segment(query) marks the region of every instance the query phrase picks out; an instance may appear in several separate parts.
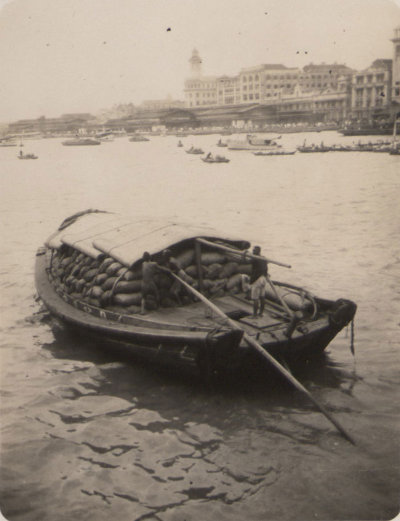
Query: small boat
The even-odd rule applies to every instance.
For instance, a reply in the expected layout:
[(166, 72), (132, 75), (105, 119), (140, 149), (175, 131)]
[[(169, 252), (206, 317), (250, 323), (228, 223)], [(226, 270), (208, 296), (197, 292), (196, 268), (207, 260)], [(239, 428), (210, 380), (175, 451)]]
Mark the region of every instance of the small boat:
[(130, 143), (131, 142), (146, 142), (150, 141), (150, 139), (142, 135), (134, 135), (129, 138)]
[(83, 146), (100, 145), (102, 141), (93, 138), (83, 137), (76, 137), (78, 138), (73, 138), (62, 142), (62, 145), (67, 146)]
[(114, 141), (115, 137), (112, 131), (104, 131), (104, 132), (100, 132), (95, 135), (95, 137), (96, 139), (101, 141), (102, 142), (110, 142)]
[(226, 147), (229, 145), (226, 143), (221, 141), (223, 140), (219, 139), (218, 143), (217, 141), (217, 146), (220, 147)]
[(183, 144), (180, 140), (177, 145), (179, 147), (183, 147)]
[(24, 160), (35, 159), (39, 159), (37, 158), (39, 157), (32, 153), (24, 154), (23, 154), (21, 150), (17, 157), (20, 159)]
[(319, 145), (315, 145), (314, 143), (310, 145), (306, 145), (305, 141), (302, 146), (298, 146), (297, 149), (299, 152), (306, 153), (321, 153), (332, 151), (332, 147), (330, 146), (326, 146), (322, 141)]
[(0, 143), (0, 147), (14, 147), (19, 145), (15, 142), (8, 140), (1, 140)]
[(392, 131), (392, 127), (388, 125), (383, 127), (369, 126), (349, 127), (340, 129), (339, 131), (342, 135), (347, 136), (359, 136), (382, 135), (391, 135)]
[(267, 139), (250, 134), (247, 134), (244, 140), (242, 139), (231, 139), (227, 141), (228, 149), (233, 150), (250, 150), (257, 151), (262, 150), (266, 151), (271, 150), (278, 150), (281, 146), (276, 142), (281, 136), (272, 139), (272, 138)]
[[(134, 220), (98, 210), (85, 210), (65, 219), (37, 252), (35, 270), (36, 287), (40, 298), (58, 325), (63, 324), (101, 344), (143, 357), (156, 363), (191, 368), (201, 374), (222, 374), (226, 371), (243, 370), (247, 362), (259, 362), (261, 354), (251, 348), (256, 339), (262, 353), (269, 352), (268, 356), (289, 360), (319, 355), (339, 332), (353, 319), (357, 305), (346, 298), (334, 301), (312, 295), (308, 290), (283, 282), (272, 281), (269, 276), (264, 314), (254, 317), (252, 302), (248, 299), (246, 283), (255, 260), (291, 268), (285, 264), (249, 252), (250, 244), (248, 240), (231, 236), (210, 227), (146, 219)], [(155, 270), (154, 281), (159, 297), (147, 295), (142, 302), (142, 272), (146, 253), (151, 259)], [(174, 260), (175, 272), (162, 267), (166, 249)], [(222, 320), (212, 310), (220, 312), (228, 320)], [(145, 313), (140, 306), (145, 300)]]
[(292, 155), (296, 153), (296, 150), (289, 150), (280, 149), (276, 150), (266, 151), (261, 151), (253, 152), (254, 155), (259, 156), (275, 156), (288, 155)]
[(184, 151), (187, 153), (190, 154), (204, 154), (204, 151), (200, 148), (196, 148), (192, 146), (190, 149)]
[(217, 155), (215, 157), (213, 156), (207, 156), (203, 158), (201, 158), (202, 160), (203, 161), (207, 163), (227, 163), (231, 160), (223, 156)]

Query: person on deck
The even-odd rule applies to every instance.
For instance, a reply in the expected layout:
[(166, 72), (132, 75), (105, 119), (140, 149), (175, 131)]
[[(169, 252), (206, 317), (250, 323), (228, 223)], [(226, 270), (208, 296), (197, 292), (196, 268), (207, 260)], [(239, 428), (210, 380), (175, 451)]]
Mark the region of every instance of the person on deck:
[(265, 304), (266, 289), (268, 272), (268, 268), (267, 261), (263, 258), (261, 258), (261, 249), (259, 246), (254, 246), (252, 254), (260, 258), (253, 258), (251, 264), (250, 286), (251, 288), (251, 298), (253, 302), (253, 317), (259, 316), (263, 316)]
[(142, 260), (142, 283), (141, 290), (142, 294), (141, 299), (141, 314), (145, 314), (146, 308), (146, 298), (149, 296), (153, 296), (155, 299), (157, 307), (159, 306), (159, 294), (158, 289), (155, 283), (154, 278), (159, 269), (158, 263), (151, 261), (151, 255), (147, 251), (143, 253)]
[[(162, 252), (160, 264), (160, 269), (175, 274), (186, 282), (192, 285), (194, 280), (186, 274), (179, 262), (176, 258), (172, 257), (171, 251), (167, 249)], [(171, 286), (169, 292), (172, 297), (178, 304), (178, 305), (182, 305), (182, 301), (180, 296), (182, 285), (179, 281), (174, 278)]]

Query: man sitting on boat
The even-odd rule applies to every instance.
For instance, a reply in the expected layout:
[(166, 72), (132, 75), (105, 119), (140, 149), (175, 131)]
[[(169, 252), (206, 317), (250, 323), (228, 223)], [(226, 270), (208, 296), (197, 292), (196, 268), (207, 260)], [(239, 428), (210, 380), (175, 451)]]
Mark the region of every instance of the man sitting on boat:
[[(265, 304), (266, 288), (267, 282), (268, 268), (267, 261), (262, 258), (253, 258), (251, 263), (252, 269), (251, 267), (250, 284), (251, 298), (253, 301), (253, 317), (259, 316), (263, 316)], [(261, 256), (261, 248), (258, 246), (254, 246), (253, 250), (253, 254), (257, 256)]]
[[(155, 300), (155, 305), (157, 309), (159, 305), (159, 292), (156, 284), (154, 279), (156, 274), (159, 270), (159, 266), (156, 262), (152, 261), (149, 252), (145, 251), (143, 255), (142, 270), (142, 281), (141, 290), (142, 294), (141, 303), (141, 314), (145, 314), (146, 308), (146, 301), (149, 305), (149, 300)], [(152, 299), (148, 299), (149, 296)]]

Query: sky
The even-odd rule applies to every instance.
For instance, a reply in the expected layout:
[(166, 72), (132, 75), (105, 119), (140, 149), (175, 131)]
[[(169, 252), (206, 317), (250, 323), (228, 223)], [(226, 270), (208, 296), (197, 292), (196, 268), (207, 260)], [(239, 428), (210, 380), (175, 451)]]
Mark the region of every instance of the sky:
[(120, 103), (140, 104), (143, 100), (164, 99), (169, 95), (176, 99), (184, 99), (183, 85), (190, 72), (189, 61), (193, 48), (197, 48), (203, 61), (203, 75), (235, 75), (243, 68), (266, 63), (280, 63), (292, 67), (302, 67), (310, 63), (343, 63), (357, 70), (366, 69), (376, 58), (393, 58), (392, 36), (395, 27), (400, 26), (400, 0), (0, 0), (0, 122), (8, 122), (26, 118), (57, 117), (65, 113), (90, 112), (94, 114)]

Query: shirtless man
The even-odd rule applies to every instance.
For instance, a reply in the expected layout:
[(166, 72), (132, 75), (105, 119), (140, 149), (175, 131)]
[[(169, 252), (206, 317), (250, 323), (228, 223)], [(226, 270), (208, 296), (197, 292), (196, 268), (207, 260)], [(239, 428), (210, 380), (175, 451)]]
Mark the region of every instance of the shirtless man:
[(159, 304), (159, 294), (158, 289), (155, 283), (154, 278), (155, 274), (159, 271), (159, 267), (157, 263), (151, 260), (150, 254), (147, 251), (143, 253), (142, 260), (142, 283), (141, 290), (142, 294), (141, 303), (141, 314), (145, 314), (146, 304), (146, 297), (150, 295), (154, 296), (156, 300), (157, 308)]
[[(260, 258), (258, 259), (252, 258), (252, 267), (250, 279), (251, 289), (251, 298), (253, 301), (253, 317), (256, 317), (257, 315), (262, 316), (264, 311), (267, 280), (268, 270), (267, 260)], [(253, 254), (259, 256), (261, 255), (261, 249), (258, 245), (253, 248)]]

